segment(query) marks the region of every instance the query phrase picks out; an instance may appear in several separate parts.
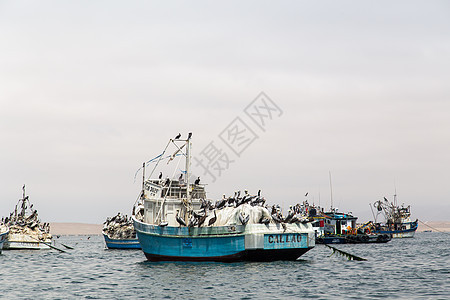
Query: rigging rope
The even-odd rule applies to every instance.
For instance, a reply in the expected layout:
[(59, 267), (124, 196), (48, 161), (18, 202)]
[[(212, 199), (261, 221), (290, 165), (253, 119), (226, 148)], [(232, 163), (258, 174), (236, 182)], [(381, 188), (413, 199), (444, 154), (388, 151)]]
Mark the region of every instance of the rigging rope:
[(418, 220), (419, 222), (428, 227), (438, 232), (444, 233), (446, 234), (450, 234), (449, 232), (439, 230), (427, 224), (420, 220)]

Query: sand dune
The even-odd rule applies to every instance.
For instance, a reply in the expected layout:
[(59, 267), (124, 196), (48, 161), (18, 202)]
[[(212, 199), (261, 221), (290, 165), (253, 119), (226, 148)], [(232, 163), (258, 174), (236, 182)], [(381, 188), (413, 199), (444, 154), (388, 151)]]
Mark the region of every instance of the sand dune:
[(75, 223), (50, 223), (50, 231), (52, 235), (100, 235), (102, 230), (102, 224), (97, 224)]
[(423, 223), (419, 222), (418, 232), (424, 231), (426, 230), (437, 231), (450, 232), (450, 222), (446, 221), (428, 221)]

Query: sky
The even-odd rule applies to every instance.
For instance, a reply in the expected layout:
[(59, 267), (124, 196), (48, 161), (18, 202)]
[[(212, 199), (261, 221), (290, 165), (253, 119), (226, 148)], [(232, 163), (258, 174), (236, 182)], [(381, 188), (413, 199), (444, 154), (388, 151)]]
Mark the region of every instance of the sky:
[[(268, 204), (279, 204), (285, 208), (304, 200), (326, 208), (332, 205), (345, 212), (350, 211), (362, 221), (373, 219), (370, 204), (385, 197), (391, 199), (396, 192), (398, 202), (411, 205), (412, 219), (450, 221), (450, 4), (446, 1), (127, 1), (0, 1), (0, 216), (8, 216), (21, 196), (23, 183), (43, 222), (99, 223), (118, 212), (129, 214), (141, 187), (140, 165), (161, 153), (170, 138), (192, 132), (192, 173), (206, 185), (208, 197), (215, 200), (247, 188), (253, 195), (260, 189)], [(177, 176), (185, 169), (175, 161), (164, 165), (164, 175)]]

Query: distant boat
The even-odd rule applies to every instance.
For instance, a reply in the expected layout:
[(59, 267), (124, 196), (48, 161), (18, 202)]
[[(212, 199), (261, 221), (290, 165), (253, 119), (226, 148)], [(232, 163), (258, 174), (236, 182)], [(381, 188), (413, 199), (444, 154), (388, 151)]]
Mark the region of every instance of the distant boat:
[(113, 239), (108, 237), (108, 235), (103, 232), (103, 234), (107, 248), (110, 249), (141, 249), (141, 247), (137, 238), (131, 239)]
[[(415, 233), (418, 228), (418, 220), (411, 221), (411, 217), (410, 206), (405, 207), (404, 205), (398, 207), (397, 202), (396, 195), (394, 195), (394, 199), (392, 203), (387, 199), (377, 201), (372, 205), (376, 210), (376, 214), (373, 215), (375, 219), (373, 223), (373, 232), (383, 234), (390, 234), (394, 238), (409, 238), (413, 237)], [(377, 219), (381, 214), (385, 219), (379, 223)]]
[(316, 244), (345, 244), (368, 243), (385, 243), (391, 241), (391, 236), (388, 234), (373, 233), (366, 229), (364, 225), (357, 227), (356, 222), (357, 218), (350, 213), (346, 213), (338, 212), (337, 209), (332, 209), (328, 212), (323, 212), (319, 211), (314, 217), (315, 221), (312, 225), (316, 232)]
[(112, 249), (141, 249), (141, 247), (138, 240), (132, 223), (130, 219), (126, 216), (122, 215), (119, 212), (117, 215), (111, 218), (108, 217), (105, 223), (103, 228), (102, 233), (104, 237), (107, 248)]
[(9, 232), (9, 228), (6, 226), (2, 224), (0, 226), (0, 254), (3, 247), (4, 243), (6, 240)]
[(176, 179), (143, 179), (143, 187), (141, 195), (133, 209), (133, 221), (141, 247), (148, 260), (153, 261), (217, 261), (221, 262), (295, 260), (315, 246), (314, 232), (310, 223), (303, 223), (299, 221), (290, 223), (276, 223), (267, 209), (262, 204), (266, 201), (259, 195), (253, 195), (247, 194), (241, 197), (238, 193), (228, 199), (218, 200), (215, 205), (208, 202), (204, 185), (199, 183), (199, 178), (195, 184), (190, 183), (190, 155), (191, 142), (190, 135), (185, 141), (181, 139), (171, 139), (166, 148), (172, 144), (175, 152), (171, 155), (164, 157), (166, 150), (159, 157), (158, 162), (164, 159), (170, 161), (179, 156), (184, 157), (186, 164), (181, 176)]
[(23, 187), (23, 197), (18, 202), (10, 216), (5, 218), (5, 223), (9, 228), (9, 232), (6, 240), (3, 245), (3, 249), (27, 249), (31, 250), (50, 249), (52, 239), (49, 223), (41, 223), (36, 209), (33, 208), (33, 204), (29, 201), (29, 197), (25, 195), (25, 184)]

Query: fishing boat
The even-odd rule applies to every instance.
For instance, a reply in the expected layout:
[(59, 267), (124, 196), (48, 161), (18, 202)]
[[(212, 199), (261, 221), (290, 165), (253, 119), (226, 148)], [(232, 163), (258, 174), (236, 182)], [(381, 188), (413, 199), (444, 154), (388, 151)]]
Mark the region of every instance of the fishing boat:
[(316, 232), (316, 243), (321, 244), (345, 244), (368, 243), (385, 243), (390, 241), (392, 237), (388, 234), (382, 233), (375, 233), (366, 228), (367, 223), (357, 227), (357, 217), (353, 216), (352, 213), (347, 213), (339, 212), (337, 208), (332, 208), (329, 212), (324, 212), (318, 209), (318, 213), (314, 215), (315, 222), (312, 224)]
[(17, 203), (13, 212), (8, 217), (4, 218), (4, 222), (9, 228), (9, 232), (3, 246), (3, 249), (27, 249), (31, 250), (50, 249), (52, 240), (49, 223), (41, 223), (37, 211), (29, 200), (29, 196), (26, 196), (25, 191), (25, 184), (23, 187), (23, 196)]
[[(185, 167), (178, 179), (170, 178), (162, 179), (161, 172), (158, 179), (145, 179), (145, 163), (143, 167), (143, 188), (133, 208), (132, 217), (139, 241), (146, 258), (151, 261), (217, 261), (221, 262), (295, 260), (315, 246), (314, 230), (309, 222), (294, 222), (290, 223), (276, 222), (265, 205), (265, 199), (260, 195), (251, 195), (247, 192), (241, 197), (239, 191), (228, 198), (224, 196), (214, 204), (206, 198), (205, 185), (200, 184), (200, 177), (195, 180), (190, 178), (191, 158), (191, 133), (187, 139), (181, 139), (179, 134), (175, 139), (170, 139), (163, 153), (149, 162), (155, 163), (152, 174), (162, 161), (170, 162), (179, 157), (178, 165), (183, 157), (185, 161)], [(171, 146), (174, 150), (173, 154), (165, 156)]]
[(3, 224), (0, 224), (0, 254), (3, 248), (4, 241), (5, 241), (9, 233), (9, 228)]
[(135, 232), (131, 219), (119, 213), (113, 217), (108, 217), (104, 224), (102, 232), (106, 245), (108, 249), (139, 249), (141, 248)]
[[(372, 206), (370, 206), (374, 217), (374, 221), (372, 225), (372, 229), (374, 233), (389, 234), (394, 238), (412, 238), (418, 228), (418, 219), (411, 221), (411, 213), (410, 206), (405, 207), (403, 203), (400, 207), (397, 203), (397, 196), (395, 192), (393, 200), (391, 203), (385, 196), (383, 200), (379, 200), (372, 204), (376, 211), (376, 213), (373, 212)], [(380, 222), (377, 221), (380, 215), (385, 219)]]

